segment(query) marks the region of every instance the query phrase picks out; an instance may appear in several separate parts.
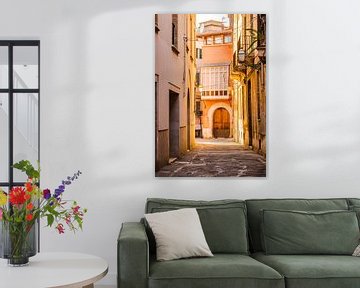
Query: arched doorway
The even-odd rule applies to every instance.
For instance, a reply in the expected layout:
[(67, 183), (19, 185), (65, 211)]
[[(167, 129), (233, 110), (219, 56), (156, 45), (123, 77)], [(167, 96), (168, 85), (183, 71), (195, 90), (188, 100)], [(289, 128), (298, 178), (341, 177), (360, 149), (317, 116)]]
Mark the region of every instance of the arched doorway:
[(230, 136), (230, 115), (228, 111), (224, 108), (219, 108), (215, 110), (213, 118), (213, 137), (216, 138), (229, 138)]

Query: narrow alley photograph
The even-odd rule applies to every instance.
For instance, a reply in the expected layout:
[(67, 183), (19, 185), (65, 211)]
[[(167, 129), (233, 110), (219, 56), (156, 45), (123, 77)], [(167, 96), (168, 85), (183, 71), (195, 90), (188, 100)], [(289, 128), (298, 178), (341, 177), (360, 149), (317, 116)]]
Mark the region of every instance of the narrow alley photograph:
[(155, 177), (266, 177), (266, 14), (155, 14)]

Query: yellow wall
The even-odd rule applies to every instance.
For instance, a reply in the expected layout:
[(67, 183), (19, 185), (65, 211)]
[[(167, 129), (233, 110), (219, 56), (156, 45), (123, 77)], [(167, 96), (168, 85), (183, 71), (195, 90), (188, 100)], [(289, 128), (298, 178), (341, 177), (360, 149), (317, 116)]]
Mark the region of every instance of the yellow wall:
[[(233, 94), (234, 120), (234, 139), (241, 144), (251, 148), (261, 154), (266, 156), (266, 63), (261, 63), (260, 54), (255, 44), (256, 49), (250, 53), (246, 59), (247, 65), (241, 65), (237, 59), (239, 50), (243, 49), (250, 52), (247, 48), (252, 41), (249, 30), (250, 29), (257, 31), (257, 14), (234, 14), (231, 19), (231, 23), (233, 27), (233, 59), (231, 67), (231, 78)], [(249, 64), (260, 64), (255, 68), (250, 66)]]

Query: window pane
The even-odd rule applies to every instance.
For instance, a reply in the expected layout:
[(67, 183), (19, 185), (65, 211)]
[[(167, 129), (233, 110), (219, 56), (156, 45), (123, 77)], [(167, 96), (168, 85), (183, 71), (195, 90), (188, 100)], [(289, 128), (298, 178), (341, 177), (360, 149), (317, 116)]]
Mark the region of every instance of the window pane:
[(2, 93), (0, 93), (0, 182), (7, 182), (9, 181), (8, 176), (8, 166), (9, 164), (8, 153), (9, 145), (8, 147), (9, 141), (9, 132), (8, 127), (9, 123), (8, 102), (8, 94)]
[(14, 88), (19, 89), (25, 89), (29, 88), (34, 89), (38, 88), (38, 46), (19, 46), (13, 48), (13, 64), (14, 70), (13, 74), (14, 80)]
[(231, 36), (225, 36), (225, 43), (230, 43), (232, 41)]
[(0, 46), (0, 88), (8, 88), (8, 47), (4, 46)]
[[(19, 93), (14, 95), (14, 163), (23, 160), (28, 160), (35, 166), (37, 165), (38, 155), (38, 134), (39, 136), (38, 127), (38, 94), (30, 93)], [(15, 169), (14, 170), (14, 181), (26, 181), (26, 175)]]

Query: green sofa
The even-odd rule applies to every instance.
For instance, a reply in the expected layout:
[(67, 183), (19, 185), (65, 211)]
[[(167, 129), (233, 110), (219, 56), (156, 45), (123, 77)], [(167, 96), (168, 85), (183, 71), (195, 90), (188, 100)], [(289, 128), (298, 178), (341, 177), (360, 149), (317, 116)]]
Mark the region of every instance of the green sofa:
[[(156, 247), (154, 237), (144, 220), (134, 223), (123, 223), (118, 240), (118, 288), (125, 288), (266, 288), (355, 288), (360, 287), (360, 257), (354, 257), (348, 252), (356, 246), (359, 239), (359, 225), (356, 217), (360, 212), (360, 199), (270, 199), (202, 201), (159, 199), (147, 199), (145, 213), (163, 212), (176, 209), (192, 207), (197, 209), (205, 236), (214, 257), (185, 259), (160, 262), (155, 260)], [(319, 223), (319, 234), (326, 224), (347, 231), (355, 231), (344, 241), (340, 235), (323, 239), (324, 243), (319, 243), (319, 255), (316, 255), (317, 243), (309, 245), (301, 246), (301, 229), (309, 229), (312, 223)], [(321, 238), (316, 235), (317, 231), (310, 233), (305, 232), (310, 242)], [(278, 244), (284, 243), (284, 251), (294, 251), (294, 255), (280, 252)], [(277, 230), (284, 232), (285, 239), (278, 239)], [(297, 221), (304, 224), (299, 226), (288, 225)], [(265, 233), (265, 227), (276, 227)], [(269, 251), (279, 251), (279, 254), (267, 253)], [(296, 211), (309, 211), (299, 213)]]

